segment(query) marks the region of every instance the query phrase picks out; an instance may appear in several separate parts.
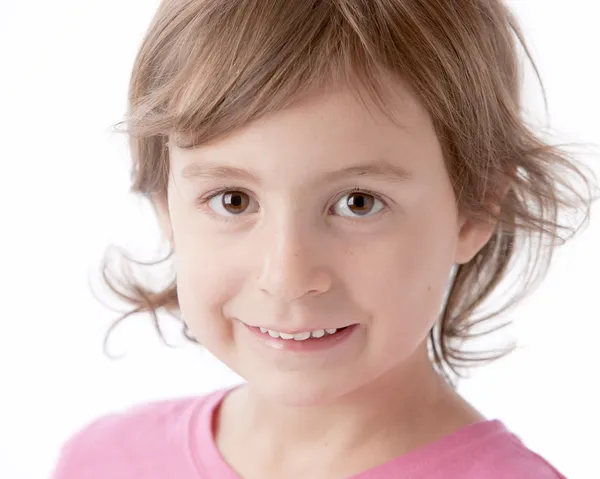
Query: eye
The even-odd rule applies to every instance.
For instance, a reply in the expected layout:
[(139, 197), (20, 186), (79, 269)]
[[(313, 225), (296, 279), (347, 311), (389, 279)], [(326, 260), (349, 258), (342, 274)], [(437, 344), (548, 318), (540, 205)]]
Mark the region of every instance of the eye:
[(353, 217), (370, 216), (380, 211), (385, 205), (373, 195), (365, 192), (355, 191), (341, 197), (333, 206), (333, 212), (340, 216)]
[(218, 214), (224, 216), (235, 216), (247, 212), (250, 206), (252, 201), (249, 195), (245, 192), (234, 190), (227, 190), (214, 195), (207, 202), (209, 207)]

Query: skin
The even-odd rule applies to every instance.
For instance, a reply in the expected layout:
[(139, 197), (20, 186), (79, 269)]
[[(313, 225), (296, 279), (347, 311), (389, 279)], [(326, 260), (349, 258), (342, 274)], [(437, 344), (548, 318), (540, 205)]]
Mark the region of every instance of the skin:
[[(393, 122), (375, 107), (361, 103), (350, 90), (342, 88), (318, 94), (290, 108), (265, 117), (212, 144), (188, 151), (170, 145), (171, 170), (167, 198), (155, 202), (163, 231), (173, 244), (181, 313), (198, 341), (248, 382), (228, 395), (218, 412), (215, 437), (224, 458), (245, 478), (292, 477), (331, 478), (347, 477), (429, 443), (484, 417), (456, 394), (434, 371), (427, 358), (426, 337), (438, 314), (453, 265), (469, 261), (489, 239), (493, 226), (473, 223), (460, 214), (431, 119), (417, 100), (399, 82), (388, 96), (398, 121)], [(243, 323), (284, 331), (303, 331), (360, 324), (350, 338), (333, 353), (301, 354), (272, 350), (256, 340)], [(221, 189), (236, 192), (241, 207), (229, 207)], [(368, 167), (343, 176), (338, 171), (359, 165)], [(405, 178), (395, 178), (387, 167), (406, 172)], [(380, 175), (368, 171), (375, 166)]]

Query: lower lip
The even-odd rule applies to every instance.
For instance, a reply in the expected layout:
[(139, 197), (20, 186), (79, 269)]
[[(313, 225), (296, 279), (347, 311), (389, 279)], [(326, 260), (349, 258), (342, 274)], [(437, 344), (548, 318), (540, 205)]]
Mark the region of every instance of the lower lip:
[(318, 338), (311, 338), (299, 341), (292, 339), (273, 338), (267, 333), (262, 333), (259, 328), (250, 326), (242, 323), (257, 339), (261, 341), (267, 346), (274, 349), (286, 351), (301, 352), (312, 352), (328, 350), (338, 346), (346, 342), (358, 329), (358, 324), (351, 325), (342, 330), (332, 334), (325, 333), (325, 336)]

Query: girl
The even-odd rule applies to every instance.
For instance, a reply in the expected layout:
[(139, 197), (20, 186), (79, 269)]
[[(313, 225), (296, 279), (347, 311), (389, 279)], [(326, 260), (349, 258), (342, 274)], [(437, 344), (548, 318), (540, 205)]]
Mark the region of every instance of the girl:
[[(557, 219), (562, 207), (576, 208), (587, 216), (591, 198), (571, 187), (572, 176), (588, 181), (561, 150), (543, 142), (522, 119), (517, 44), (530, 56), (514, 17), (500, 0), (163, 0), (137, 56), (131, 80), (127, 126), (133, 159), (133, 190), (150, 200), (172, 249), (173, 282), (158, 291), (106, 277), (114, 290), (132, 304), (132, 313), (180, 312), (187, 336), (205, 347), (246, 380), (244, 385), (207, 396), (154, 403), (97, 420), (65, 444), (54, 479), (178, 478), (199, 479), (560, 478), (562, 474), (530, 450), (499, 421), (486, 418), (455, 391), (456, 376), (469, 366), (501, 355), (468, 353), (463, 342), (509, 305), (482, 317), (480, 309), (511, 268), (528, 284), (548, 265), (552, 247), (568, 227)], [(519, 251), (532, 261), (515, 263)]]

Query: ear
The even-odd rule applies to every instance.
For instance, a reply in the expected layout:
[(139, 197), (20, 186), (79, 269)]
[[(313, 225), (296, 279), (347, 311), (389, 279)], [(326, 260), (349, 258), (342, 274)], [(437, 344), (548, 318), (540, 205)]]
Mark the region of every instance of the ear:
[(172, 248), (174, 247), (173, 232), (168, 205), (168, 201), (166, 197), (156, 195), (151, 198), (151, 202), (155, 211), (161, 232), (163, 238), (169, 242)]
[(469, 262), (485, 245), (489, 240), (494, 232), (496, 224), (492, 221), (475, 221), (461, 216), (460, 223), (459, 235), (455, 257), (455, 264), (464, 264)]
[[(487, 220), (476, 220), (470, 219), (463, 214), (459, 216), (460, 223), (459, 236), (455, 258), (455, 264), (464, 264), (470, 261), (487, 243), (496, 230), (497, 222), (491, 217)], [(504, 199), (509, 191), (511, 183), (509, 176), (503, 182), (501, 198)], [(498, 216), (501, 210), (501, 205), (496, 203), (490, 204), (490, 209), (493, 215)]]

